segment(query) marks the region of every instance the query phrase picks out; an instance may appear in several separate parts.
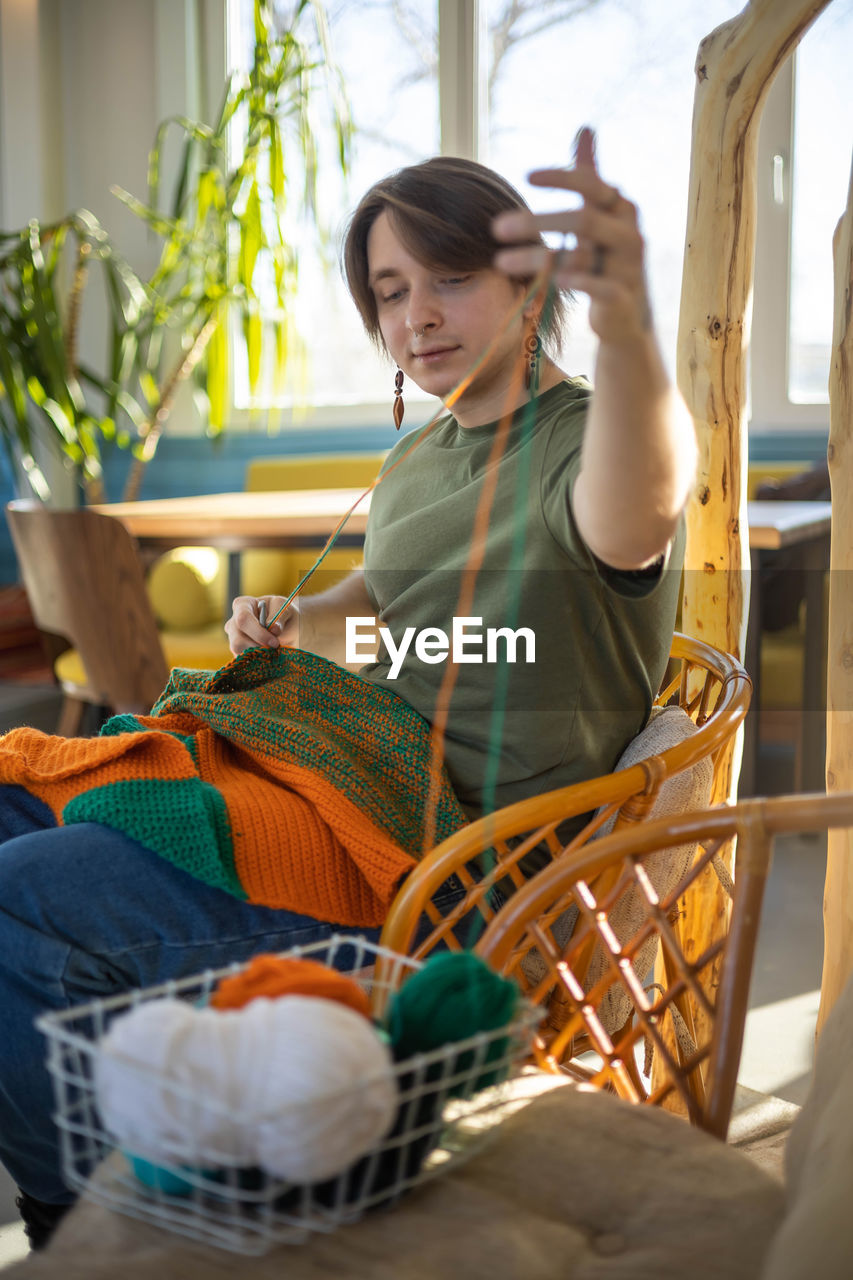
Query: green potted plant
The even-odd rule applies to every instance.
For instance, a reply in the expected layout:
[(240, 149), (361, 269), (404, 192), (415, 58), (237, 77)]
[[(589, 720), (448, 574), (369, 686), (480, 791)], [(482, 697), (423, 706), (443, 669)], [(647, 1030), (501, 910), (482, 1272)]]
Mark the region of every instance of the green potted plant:
[[(251, 385), (258, 383), (264, 343), (271, 343), (279, 366), (288, 359), (288, 301), (296, 287), (298, 263), (283, 231), (283, 210), (298, 180), (304, 211), (322, 238), (317, 205), (317, 134), (312, 118), (318, 94), (330, 116), (337, 139), (336, 163), (346, 173), (352, 130), (341, 79), (331, 55), (325, 11), (320, 0), (298, 0), (288, 26), (279, 31), (270, 0), (255, 0), (255, 41), (251, 69), (229, 77), (214, 125), (175, 116), (161, 123), (150, 159), (148, 203), (116, 188), (116, 193), (162, 241), (158, 267), (145, 281), (117, 254), (104, 229), (84, 210), (46, 228), (33, 221), (21, 231), (0, 236), (0, 433), (7, 451), (39, 497), (46, 498), (50, 486), (41, 461), (46, 451), (82, 478), (88, 499), (101, 499), (101, 451), (105, 441), (133, 449), (134, 459), (124, 497), (136, 497), (143, 469), (153, 457), (179, 387), (193, 372), (206, 390), (208, 431), (214, 435), (225, 427), (229, 374), (229, 316), (238, 308)], [(106, 367), (97, 371), (78, 363), (76, 338), (89, 270), (95, 262), (104, 271), (109, 311)], [(168, 133), (177, 128), (183, 136), (182, 158), (168, 209), (161, 208), (160, 160)], [(240, 141), (229, 147), (232, 130)]]
[[(67, 502), (79, 479), (90, 493), (98, 494), (101, 472), (101, 446), (106, 439), (129, 446), (145, 422), (144, 409), (133, 392), (129, 370), (138, 364), (136, 327), (147, 300), (143, 284), (115, 252), (104, 230), (90, 213), (82, 210), (46, 227), (34, 220), (20, 232), (0, 234), (0, 434), (11, 468), (37, 498), (47, 502), (52, 492)], [(77, 340), (88, 275), (94, 265), (104, 271), (108, 312), (108, 368), (101, 374), (78, 362)]]

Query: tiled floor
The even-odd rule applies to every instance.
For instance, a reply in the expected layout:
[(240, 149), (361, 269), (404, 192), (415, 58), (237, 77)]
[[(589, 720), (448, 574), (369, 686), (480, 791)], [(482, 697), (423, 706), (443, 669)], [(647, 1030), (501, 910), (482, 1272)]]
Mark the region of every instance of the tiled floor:
[[(826, 848), (824, 840), (792, 838), (778, 841), (766, 894), (755, 964), (740, 1075), (741, 1083), (751, 1089), (800, 1103), (806, 1094), (811, 1068), (822, 959), (822, 898)], [(50, 732), (54, 726), (58, 703), (54, 690), (40, 686), (0, 685), (0, 733), (25, 722)], [(26, 1245), (14, 1205), (14, 1186), (0, 1168), (0, 1269), (26, 1254)], [(783, 752), (763, 753), (758, 785), (765, 794), (779, 793), (791, 787), (791, 759)]]

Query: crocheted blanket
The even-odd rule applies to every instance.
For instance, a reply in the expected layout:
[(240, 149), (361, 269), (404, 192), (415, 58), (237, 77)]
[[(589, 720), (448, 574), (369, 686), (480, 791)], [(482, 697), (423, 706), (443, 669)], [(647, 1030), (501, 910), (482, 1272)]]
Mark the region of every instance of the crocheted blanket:
[[(108, 721), (97, 738), (67, 740), (22, 727), (0, 738), (0, 783), (21, 785), (49, 806), (58, 824), (93, 821), (118, 829), (198, 878), (251, 902), (287, 909), (346, 926), (381, 925), (399, 883), (421, 854), (430, 774), (429, 724), (399, 696), (315, 655), (297, 650), (250, 649), (218, 672), (175, 670), (150, 716), (119, 715)], [(439, 842), (467, 821), (443, 769), (435, 782), (434, 839)]]

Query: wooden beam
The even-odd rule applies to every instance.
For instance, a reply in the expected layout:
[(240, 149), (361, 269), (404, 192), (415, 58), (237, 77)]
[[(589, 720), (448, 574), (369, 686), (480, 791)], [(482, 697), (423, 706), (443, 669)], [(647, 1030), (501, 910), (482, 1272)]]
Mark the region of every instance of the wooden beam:
[[(834, 318), (829, 386), (830, 426), (828, 457), (832, 502), (828, 663), (827, 668), (827, 792), (853, 790), (853, 594), (850, 590), (853, 566), (853, 315), (853, 172), (852, 168), (846, 208), (833, 236), (834, 287)], [(827, 872), (824, 899), (824, 964), (817, 1026), (818, 1034), (853, 969), (853, 832), (838, 829), (829, 831)]]
[[(751, 315), (755, 231), (757, 135), (762, 105), (777, 71), (829, 0), (751, 0), (739, 15), (714, 30), (700, 44), (697, 56), (687, 223), (677, 350), (677, 382), (696, 423), (699, 457), (696, 491), (688, 507), (682, 630), (740, 658), (744, 655), (747, 622), (749, 552), (746, 507), (746, 365)], [(680, 925), (688, 958), (695, 958), (726, 930), (731, 903), (710, 870), (682, 900)], [(734, 745), (720, 768), (712, 803), (735, 797), (737, 777)], [(731, 865), (731, 849), (723, 860)], [(709, 986), (718, 985), (715, 972)]]
[(746, 362), (751, 314), (757, 181), (756, 150), (761, 107), (777, 71), (829, 0), (752, 0), (737, 17), (719, 27), (701, 42), (697, 57), (688, 210), (677, 355), (677, 381), (696, 422), (700, 456), (696, 492), (689, 506), (684, 611), (685, 631), (738, 656), (743, 657), (748, 597), (748, 533), (746, 517)]

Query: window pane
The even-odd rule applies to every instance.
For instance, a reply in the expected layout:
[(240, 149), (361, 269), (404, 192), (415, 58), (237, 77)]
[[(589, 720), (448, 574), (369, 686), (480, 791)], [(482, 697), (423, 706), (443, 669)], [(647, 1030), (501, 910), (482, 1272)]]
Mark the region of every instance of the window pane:
[(850, 88), (850, 64), (853, 53), (853, 4), (848, 0), (835, 0), (801, 42), (796, 55), (793, 184), (792, 264), (789, 334), (789, 399), (799, 403), (827, 402), (833, 309), (832, 234), (846, 204), (853, 143), (853, 95)]
[[(572, 139), (581, 124), (596, 128), (600, 171), (639, 206), (648, 247), (648, 273), (656, 321), (668, 366), (674, 371), (686, 215), (695, 61), (699, 40), (743, 9), (740, 0), (568, 0), (563, 4), (525, 6), (529, 15), (517, 27), (504, 54), (495, 55), (503, 17), (520, 6), (507, 0), (487, 0), (492, 52), (490, 163), (516, 184), (536, 208), (559, 207), (565, 201), (525, 185), (525, 174), (535, 167), (569, 162)], [(581, 297), (573, 312), (564, 365), (570, 373), (590, 373), (594, 342), (586, 321), (586, 303)]]
[[(335, 54), (343, 74), (357, 128), (351, 178), (346, 190), (337, 175), (330, 129), (326, 141), (326, 164), (321, 152), (319, 201), (327, 225), (333, 232), (332, 262), (324, 266), (310, 235), (297, 219), (287, 230), (299, 253), (299, 296), (294, 302), (295, 327), (305, 342), (307, 357), (304, 383), (273, 398), (268, 387), (262, 403), (290, 404), (295, 400), (317, 405), (389, 402), (393, 401), (393, 366), (369, 344), (337, 266), (339, 246), (349, 213), (370, 184), (398, 167), (427, 158), (439, 150), (439, 121), (437, 75), (437, 0), (410, 0), (405, 5), (391, 0), (342, 0), (327, 4)], [(253, 36), (253, 0), (231, 0), (239, 4), (240, 32), (239, 65), (249, 66)], [(248, 406), (248, 381), (245, 369), (236, 371), (235, 402), (239, 408)], [(414, 388), (407, 388), (407, 404), (418, 399)], [(276, 6), (289, 13), (293, 4)]]

